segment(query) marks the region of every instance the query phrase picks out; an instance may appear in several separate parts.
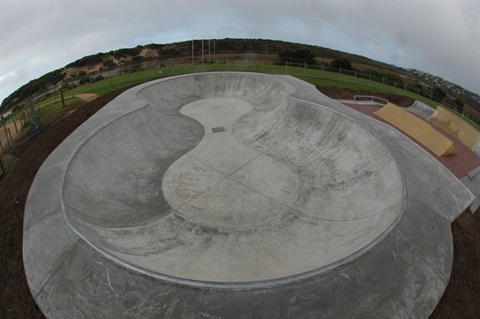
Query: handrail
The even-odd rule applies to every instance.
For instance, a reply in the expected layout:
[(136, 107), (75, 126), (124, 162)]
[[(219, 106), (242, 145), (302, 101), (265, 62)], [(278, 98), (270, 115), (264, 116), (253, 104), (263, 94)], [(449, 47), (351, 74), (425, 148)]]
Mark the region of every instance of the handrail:
[(368, 95), (354, 95), (354, 101), (357, 101), (359, 97), (360, 98), (364, 99), (369, 99), (368, 101), (376, 102), (380, 103), (385, 104), (389, 103), (389, 101), (385, 99), (374, 96)]

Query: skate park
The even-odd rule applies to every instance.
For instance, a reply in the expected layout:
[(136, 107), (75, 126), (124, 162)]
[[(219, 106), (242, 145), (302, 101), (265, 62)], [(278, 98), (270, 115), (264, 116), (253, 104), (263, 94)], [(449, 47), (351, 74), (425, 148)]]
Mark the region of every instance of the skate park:
[(450, 223), (472, 203), (474, 196), (456, 177), (424, 150), (393, 128), (357, 112), (321, 94), (311, 85), (292, 77), (238, 72), (220, 72), (173, 77), (142, 84), (124, 93), (97, 113), (66, 140), (44, 163), (31, 188), (25, 214), (24, 257), (27, 278), (34, 297), (47, 318), (82, 317), (129, 318), (135, 315), (144, 318), (171, 317), (239, 318), (250, 317), (408, 317), (427, 318), (439, 300), (448, 282), (453, 256)]

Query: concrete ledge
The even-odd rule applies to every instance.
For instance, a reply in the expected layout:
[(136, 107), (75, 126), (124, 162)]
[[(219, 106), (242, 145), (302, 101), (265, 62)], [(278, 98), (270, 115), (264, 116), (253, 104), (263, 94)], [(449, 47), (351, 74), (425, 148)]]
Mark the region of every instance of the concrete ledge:
[(472, 213), (476, 212), (480, 206), (480, 167), (478, 167), (470, 172), (469, 172), (467, 176), (461, 179), (463, 183), (471, 192), (475, 197), (474, 201), (472, 202), (470, 206), (469, 206)]

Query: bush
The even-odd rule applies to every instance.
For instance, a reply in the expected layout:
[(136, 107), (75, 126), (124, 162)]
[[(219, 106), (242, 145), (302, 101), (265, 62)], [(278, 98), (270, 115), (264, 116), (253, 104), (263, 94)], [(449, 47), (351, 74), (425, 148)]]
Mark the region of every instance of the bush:
[(105, 68), (110, 69), (114, 68), (118, 65), (111, 59), (108, 58), (104, 60), (103, 63), (105, 67)]
[(285, 63), (286, 60), (290, 63), (297, 63), (302, 64), (315, 65), (316, 64), (315, 57), (311, 50), (305, 49), (294, 50), (296, 51), (287, 50), (281, 51), (278, 55), (279, 64)]
[(446, 93), (440, 88), (439, 87), (435, 87), (432, 92), (432, 100), (436, 101), (441, 102), (444, 97), (446, 97)]
[(103, 58), (106, 55), (103, 53), (97, 53), (97, 54), (84, 57), (75, 61), (75, 62), (69, 64), (65, 67), (79, 67), (88, 66), (96, 64), (101, 63)]
[(333, 60), (332, 60), (330, 64), (332, 68), (346, 70), (352, 70), (352, 67), (351, 62), (344, 58), (340, 57)]
[(79, 82), (79, 85), (83, 85), (87, 83), (91, 83), (91, 81), (90, 77), (86, 76), (87, 77), (83, 77)]
[(457, 107), (461, 110), (463, 111), (464, 103), (461, 99), (457, 98), (456, 98), (454, 102)]
[(102, 80), (105, 78), (101, 75), (96, 76), (94, 79), (91, 79), (91, 83), (97, 82)]

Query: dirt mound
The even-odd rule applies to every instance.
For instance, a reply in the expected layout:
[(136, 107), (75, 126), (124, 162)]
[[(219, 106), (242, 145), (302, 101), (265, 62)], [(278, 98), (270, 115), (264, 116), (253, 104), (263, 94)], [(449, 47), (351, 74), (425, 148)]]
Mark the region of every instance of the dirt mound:
[(85, 101), (86, 102), (90, 102), (98, 98), (98, 95), (93, 93), (83, 93), (85, 94), (80, 94), (74, 95), (77, 97)]
[(348, 99), (353, 100), (355, 95), (370, 95), (385, 99), (394, 104), (401, 107), (408, 107), (412, 105), (415, 99), (408, 97), (394, 94), (380, 93), (366, 90), (356, 91), (334, 87), (321, 86), (317, 86), (317, 89), (324, 94), (334, 99)]

